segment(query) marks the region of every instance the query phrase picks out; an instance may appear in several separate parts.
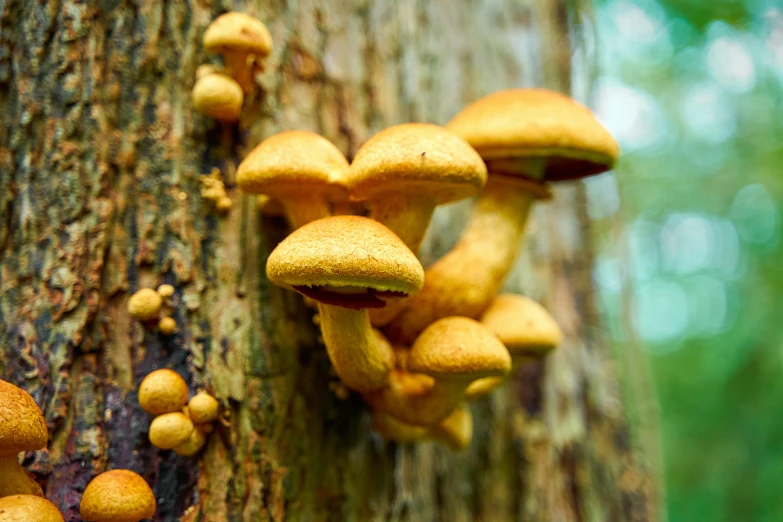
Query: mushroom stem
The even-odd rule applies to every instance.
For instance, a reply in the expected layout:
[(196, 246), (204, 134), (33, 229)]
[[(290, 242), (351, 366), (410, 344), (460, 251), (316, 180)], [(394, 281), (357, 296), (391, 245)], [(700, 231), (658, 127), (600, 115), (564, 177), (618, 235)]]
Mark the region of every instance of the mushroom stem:
[(304, 195), (283, 199), (281, 201), (285, 210), (287, 218), (293, 229), (297, 229), (306, 224), (316, 220), (331, 216), (330, 211), (327, 203), (321, 194)]
[(234, 52), (227, 52), (223, 55), (225, 67), (225, 72), (237, 82), (245, 93), (252, 91), (253, 81), (253, 68), (249, 62), (250, 55), (246, 53)]
[(414, 253), (418, 253), (421, 242), (429, 225), (436, 203), (432, 198), (419, 196), (412, 194), (399, 192), (384, 194), (381, 198), (370, 200), (369, 205), (370, 210), (369, 217), (383, 224), (397, 235), (408, 247)]
[[(410, 345), (422, 330), (438, 319), (451, 316), (477, 317), (490, 303), (500, 290), (505, 279), (512, 267), (521, 245), (530, 208), (536, 196), (530, 189), (529, 182), (520, 181), (511, 176), (490, 174), (485, 190), (475, 203), (469, 224), (456, 246), (448, 253), (425, 271), (425, 283), (421, 292), (406, 301), (406, 306), (388, 327), (388, 334), (393, 341)], [(533, 162), (528, 169), (528, 177), (539, 179), (543, 173), (543, 163)]]
[(34, 481), (28, 472), (20, 466), (17, 452), (10, 454), (0, 454), (0, 481), (0, 497), (12, 495), (27, 495), (44, 496), (42, 489), (38, 483)]
[(390, 373), (394, 366), (394, 353), (392, 347), (382, 335), (371, 327), (367, 310), (355, 310), (321, 303), (319, 307), (322, 334), (327, 351), (337, 374), (348, 388), (361, 392), (369, 392), (383, 388), (388, 383)]

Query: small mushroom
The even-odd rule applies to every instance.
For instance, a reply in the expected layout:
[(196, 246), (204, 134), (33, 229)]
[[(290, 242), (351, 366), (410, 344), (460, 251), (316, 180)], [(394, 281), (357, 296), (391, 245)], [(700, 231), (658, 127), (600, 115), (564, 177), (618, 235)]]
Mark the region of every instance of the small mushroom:
[(619, 156), (618, 144), (589, 109), (564, 95), (541, 89), (514, 89), (489, 95), (467, 106), (446, 126), (476, 149), (487, 164), (489, 175), (485, 190), (476, 202), (468, 225), (456, 246), (447, 254), (427, 269), (425, 288), (409, 302), (386, 331), (395, 342), (411, 343), (422, 330), (439, 318), (451, 316), (477, 317), (497, 295), (519, 251), (529, 210), (534, 200), (549, 197), (549, 192), (542, 182), (576, 179), (610, 170)]
[(191, 94), (193, 105), (198, 112), (210, 118), (227, 123), (233, 123), (238, 121), (244, 100), (244, 92), (238, 83), (228, 75), (220, 73), (213, 73), (200, 77), (194, 85)]
[(19, 464), (19, 453), (26, 451), (38, 450), (46, 447), (48, 440), (48, 433), (42, 412), (33, 399), (27, 392), (5, 381), (0, 380), (0, 478), (0, 497), (17, 494), (43, 496), (43, 490)]
[(137, 522), (154, 516), (156, 509), (156, 501), (153, 491), (144, 479), (139, 475), (129, 470), (117, 469), (98, 474), (87, 486), (82, 496), (79, 508), (81, 517), (88, 522)]
[(371, 328), (367, 308), (383, 307), (388, 297), (413, 295), (421, 286), (423, 270), (415, 255), (387, 228), (372, 219), (356, 216), (336, 216), (315, 221), (298, 229), (281, 242), (269, 256), (266, 269), (268, 278), (275, 284), (291, 288), (319, 302), (321, 328), (326, 348), (337, 374), (346, 386), (357, 391), (373, 391), (385, 386), (394, 367), (394, 353), (388, 342), (381, 334)]
[(205, 392), (201, 392), (193, 396), (188, 403), (188, 408), (191, 420), (197, 424), (213, 422), (217, 420), (219, 411), (219, 403), (213, 396)]
[(186, 441), (171, 449), (177, 454), (184, 457), (190, 457), (198, 453), (206, 443), (206, 437), (204, 432), (197, 427), (191, 433)]
[[(423, 331), (411, 348), (407, 363), (409, 372), (424, 374), (434, 379), (434, 385), (428, 390), (412, 391), (409, 386), (399, 386), (393, 380), (388, 387), (374, 393), (365, 394), (365, 399), (373, 408), (382, 410), (407, 423), (424, 426), (437, 424), (447, 418), (464, 399), (465, 392), (470, 383), (480, 378), (506, 375), (511, 370), (511, 359), (507, 350), (494, 334), (475, 320), (461, 317), (449, 317), (437, 321)], [(401, 372), (393, 372), (393, 376), (399, 379)]]
[(148, 288), (144, 288), (139, 290), (130, 297), (128, 303), (128, 312), (134, 318), (140, 321), (150, 321), (157, 318), (162, 306), (162, 298), (155, 290)]
[(151, 443), (158, 448), (166, 450), (174, 448), (186, 442), (195, 428), (193, 422), (187, 416), (180, 412), (173, 412), (159, 415), (152, 420), (149, 429), (149, 438)]
[(222, 213), (226, 213), (230, 211), (232, 207), (232, 200), (227, 196), (222, 196), (217, 200), (215, 205), (217, 210)]
[(222, 55), (227, 73), (237, 81), (244, 92), (249, 92), (253, 84), (254, 69), (259, 59), (267, 56), (272, 52), (273, 42), (267, 27), (255, 17), (239, 12), (230, 12), (219, 16), (208, 26), (203, 37), (203, 47), (209, 53)]
[(305, 131), (289, 131), (276, 134), (266, 139), (252, 150), (239, 165), (236, 178), (238, 186), (245, 192), (270, 196), (281, 202), (291, 226), (296, 229), (314, 220), (330, 216), (328, 200), (341, 200), (347, 197), (344, 178), (348, 163), (344, 156), (330, 141), (314, 133)]
[(42, 497), (34, 495), (12, 495), (0, 498), (0, 522), (63, 522), (64, 520), (59, 510), (50, 502), (46, 499)]
[[(562, 340), (562, 332), (552, 316), (537, 302), (524, 296), (512, 294), (502, 294), (497, 296), (490, 306), (481, 316), (480, 322), (496, 335), (507, 348), (512, 358), (512, 373), (526, 360), (541, 358), (553, 350)], [(491, 377), (475, 381), (467, 388), (466, 400), (472, 400), (489, 393), (506, 382), (506, 378)]]
[(175, 290), (173, 286), (169, 284), (162, 284), (158, 286), (156, 291), (162, 299), (167, 299), (173, 296)]
[(177, 330), (177, 323), (173, 318), (169, 317), (164, 317), (160, 319), (158, 325), (159, 331), (164, 335), (170, 335), (174, 334)]
[(181, 411), (188, 401), (189, 394), (187, 384), (179, 374), (169, 369), (159, 369), (148, 374), (142, 381), (139, 387), (138, 397), (140, 406), (148, 413), (155, 415)]
[(203, 64), (198, 66), (196, 70), (195, 76), (197, 80), (207, 75), (222, 72), (218, 68), (211, 64)]

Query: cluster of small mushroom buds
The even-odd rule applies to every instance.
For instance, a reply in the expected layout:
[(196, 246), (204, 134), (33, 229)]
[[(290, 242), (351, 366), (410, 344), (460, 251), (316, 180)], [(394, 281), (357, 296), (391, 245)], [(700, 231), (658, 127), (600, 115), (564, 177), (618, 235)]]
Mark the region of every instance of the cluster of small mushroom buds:
[(219, 212), (224, 213), (228, 212), (232, 206), (232, 201), (226, 191), (222, 178), (220, 170), (215, 167), (209, 175), (202, 175), (200, 179), (202, 187), (201, 191), (201, 195), (204, 200), (211, 202)]
[(189, 457), (198, 453), (205, 446), (207, 435), (212, 432), (214, 422), (219, 420), (219, 403), (213, 396), (205, 392), (200, 392), (189, 399), (188, 385), (179, 374), (169, 369), (159, 369), (148, 374), (141, 382), (138, 393), (139, 404), (148, 413), (155, 416), (149, 427), (149, 438), (151, 443), (160, 449), (171, 450), (181, 456)]
[(162, 284), (156, 290), (149, 288), (144, 288), (139, 290), (130, 297), (127, 305), (129, 314), (135, 319), (150, 327), (156, 326), (163, 335), (171, 335), (175, 333), (177, 329), (176, 321), (168, 315), (161, 316), (163, 312), (171, 312), (171, 300), (175, 290), (173, 286), (168, 284)]

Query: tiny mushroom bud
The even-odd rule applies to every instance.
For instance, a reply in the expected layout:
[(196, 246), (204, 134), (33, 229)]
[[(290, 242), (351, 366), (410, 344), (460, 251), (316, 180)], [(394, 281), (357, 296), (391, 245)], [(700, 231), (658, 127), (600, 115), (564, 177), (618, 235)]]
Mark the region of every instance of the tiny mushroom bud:
[(477, 150), (486, 163), (489, 173), (486, 188), (476, 202), (468, 226), (455, 247), (426, 270), (425, 288), (409, 302), (386, 331), (394, 341), (410, 344), (422, 330), (437, 319), (449, 316), (478, 317), (498, 293), (519, 251), (529, 211), (534, 200), (550, 197), (543, 183), (581, 178), (610, 170), (619, 156), (619, 145), (588, 108), (561, 94), (541, 89), (513, 89), (489, 95), (467, 106), (447, 125), (448, 129), (461, 137)]
[(177, 329), (177, 325), (175, 320), (170, 317), (165, 317), (160, 319), (158, 326), (160, 332), (164, 335), (171, 335), (175, 333)]
[[(393, 381), (389, 387), (373, 393), (365, 394), (365, 399), (375, 409), (380, 409), (405, 422), (418, 425), (429, 425), (438, 424), (449, 416), (464, 398), (466, 389), (470, 383), (479, 378), (505, 375), (511, 370), (511, 359), (507, 350), (494, 334), (475, 320), (461, 317), (448, 317), (435, 322), (422, 332), (411, 349), (407, 363), (409, 372), (425, 374), (435, 380), (430, 390), (413, 392), (407, 386), (395, 386)], [(399, 377), (400, 372), (393, 372), (393, 376)]]
[(232, 207), (232, 200), (227, 196), (222, 196), (217, 200), (216, 205), (217, 210), (222, 213), (226, 213), (230, 211)]
[(151, 443), (155, 446), (161, 449), (171, 449), (186, 442), (195, 428), (193, 422), (181, 412), (174, 412), (172, 413), (165, 413), (154, 418), (149, 427), (149, 438)]
[(174, 295), (175, 290), (173, 286), (169, 284), (161, 284), (157, 289), (157, 293), (164, 299), (169, 298)]
[(190, 417), (193, 422), (197, 424), (212, 422), (216, 421), (218, 417), (219, 407), (218, 401), (211, 395), (205, 392), (201, 392), (193, 396), (188, 403), (188, 409), (190, 413)]
[(254, 64), (258, 63), (258, 58), (266, 57), (272, 50), (273, 44), (271, 36), (266, 26), (255, 17), (240, 12), (230, 12), (219, 16), (209, 25), (203, 36), (203, 44), (206, 51), (213, 54), (219, 54), (223, 56), (226, 72), (236, 80), (245, 92), (251, 91), (253, 82)]
[(46, 499), (42, 497), (34, 495), (13, 495), (0, 498), (0, 522), (63, 522), (63, 517), (59, 510), (50, 502)]
[(236, 122), (239, 118), (244, 100), (244, 94), (238, 83), (229, 76), (219, 73), (214, 73), (202, 77), (194, 84), (191, 95), (194, 107), (200, 113), (210, 118), (227, 123)]
[(275, 198), (283, 205), (288, 220), (293, 228), (298, 228), (310, 222), (330, 215), (328, 200), (347, 198), (347, 190), (344, 185), (344, 176), (349, 163), (336, 146), (326, 139), (314, 133), (305, 131), (288, 131), (273, 135), (254, 148), (239, 165), (236, 178), (238, 186), (245, 192), (265, 195)]
[(19, 464), (19, 456), (20, 452), (42, 449), (47, 445), (48, 433), (42, 412), (33, 399), (27, 392), (5, 381), (0, 380), (0, 478), (0, 497), (17, 494), (43, 496), (43, 490)]
[(197, 80), (207, 75), (220, 72), (218, 68), (211, 64), (201, 64), (196, 70), (195, 76)]
[(131, 296), (128, 302), (128, 311), (132, 317), (140, 321), (148, 321), (156, 319), (162, 306), (162, 298), (155, 290), (148, 288), (144, 288), (139, 290)]
[(406, 296), (414, 294), (423, 284), (423, 270), (415, 255), (387, 228), (372, 219), (356, 216), (337, 216), (313, 221), (297, 230), (281, 242), (269, 256), (266, 269), (268, 278), (275, 284), (291, 288), (319, 302), (322, 332), (327, 350), (337, 374), (347, 387), (362, 392), (376, 390), (386, 385), (394, 365), (394, 352), (386, 339), (370, 326), (367, 308), (383, 307), (387, 299), (393, 296)]
[(177, 454), (184, 457), (190, 457), (198, 453), (202, 449), (206, 442), (206, 438), (204, 432), (198, 428), (195, 428), (186, 441), (171, 449)]
[[(496, 297), (488, 309), (482, 314), (480, 321), (501, 340), (511, 354), (513, 370), (526, 360), (541, 358), (554, 349), (562, 340), (562, 333), (556, 322), (543, 306), (529, 298), (513, 294), (501, 294)], [(471, 400), (491, 392), (505, 382), (506, 378), (491, 377), (483, 379), (472, 382), (466, 393), (466, 399)]]
[(139, 387), (138, 398), (142, 409), (153, 415), (180, 411), (187, 404), (189, 395), (187, 384), (179, 374), (169, 369), (159, 369), (148, 374), (142, 381)]
[(116, 469), (99, 474), (87, 485), (82, 496), (79, 509), (81, 517), (87, 522), (137, 522), (154, 516), (156, 509), (156, 501), (153, 491), (144, 479), (139, 475), (131, 471), (122, 469)]

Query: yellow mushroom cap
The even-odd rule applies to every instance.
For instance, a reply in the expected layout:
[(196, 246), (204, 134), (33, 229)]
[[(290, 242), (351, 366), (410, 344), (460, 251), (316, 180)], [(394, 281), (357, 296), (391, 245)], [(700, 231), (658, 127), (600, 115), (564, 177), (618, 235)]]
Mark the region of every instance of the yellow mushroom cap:
[(616, 141), (588, 108), (565, 95), (544, 89), (513, 89), (494, 93), (477, 100), (466, 107), (447, 124), (447, 128), (463, 138), (474, 147), (485, 160), (531, 157), (547, 157), (545, 178), (552, 181), (578, 178), (600, 173), (611, 169), (619, 155), (619, 147)]
[(430, 197), (438, 203), (444, 203), (470, 197), (478, 193), (486, 182), (487, 170), (481, 158), (471, 146), (458, 136), (448, 130), (436, 125), (420, 123), (409, 123), (390, 127), (374, 135), (359, 149), (348, 171), (348, 184), (353, 198), (359, 200), (374, 199), (391, 192), (401, 192)]
[(128, 470), (118, 469), (102, 473), (94, 478), (85, 488), (80, 505), (80, 514), (85, 521), (92, 522), (137, 522), (143, 519), (154, 517), (156, 507), (156, 500), (153, 492), (148, 484), (140, 475)]
[(562, 340), (562, 332), (556, 322), (543, 306), (531, 299), (524, 296), (512, 294), (501, 294), (496, 297), (480, 318), (480, 322), (491, 331), (496, 334), (513, 356), (535, 353), (547, 352), (555, 348)]
[(437, 379), (466, 378), (473, 380), (484, 377), (506, 375), (511, 369), (511, 360), (508, 350), (492, 332), (475, 320), (463, 317), (447, 317), (434, 322), (423, 331), (416, 340), (411, 350), (408, 360), (408, 367), (411, 372), (429, 375)]
[(227, 122), (234, 122), (238, 120), (244, 100), (244, 93), (240, 85), (230, 76), (220, 73), (212, 73), (201, 77), (194, 84), (191, 95), (194, 107), (200, 113), (215, 120)]
[(169, 284), (161, 284), (156, 291), (162, 298), (166, 298), (170, 297), (174, 294), (175, 290), (173, 286)]
[(162, 297), (154, 290), (149, 288), (145, 288), (139, 290), (131, 296), (128, 302), (128, 310), (131, 316), (137, 320), (144, 321), (156, 319), (162, 306)]
[(141, 407), (147, 412), (153, 415), (180, 411), (187, 404), (189, 394), (187, 384), (179, 374), (169, 369), (159, 369), (148, 374), (142, 381), (139, 387), (138, 397)]
[(17, 454), (23, 451), (37, 450), (46, 446), (48, 441), (48, 433), (42, 412), (31, 396), (25, 391), (5, 381), (0, 380), (0, 455)]
[(217, 17), (207, 28), (203, 37), (203, 46), (207, 52), (215, 54), (225, 54), (231, 52), (238, 52), (263, 56), (267, 56), (273, 48), (273, 42), (267, 27), (261, 21), (254, 17), (240, 12), (230, 12)]
[(210, 422), (214, 422), (218, 417), (219, 404), (216, 398), (204, 391), (193, 396), (188, 403), (188, 408), (191, 420), (198, 424)]
[(155, 446), (161, 449), (171, 449), (187, 441), (195, 427), (192, 421), (181, 412), (174, 412), (170, 413), (165, 413), (154, 418), (150, 425), (149, 432), (149, 438), (151, 443)]
[[(424, 271), (418, 259), (396, 235), (378, 222), (364, 217), (343, 215), (320, 219), (301, 227), (281, 242), (269, 256), (266, 269), (268, 278), (275, 284), (294, 287), (298, 291), (327, 303), (327, 297), (320, 295), (311, 295), (305, 292), (314, 287), (343, 290), (339, 295), (350, 301), (355, 294), (348, 293), (353, 291), (390, 292), (402, 296), (413, 295), (422, 288), (424, 280)], [(348, 302), (331, 302), (331, 304), (353, 308)], [(374, 306), (365, 303), (358, 308)]]
[(186, 441), (174, 447), (173, 451), (177, 454), (184, 457), (190, 457), (198, 453), (205, 444), (206, 442), (206, 435), (198, 428), (193, 430)]
[(0, 498), (0, 522), (63, 522), (63, 517), (59, 510), (50, 502), (42, 497), (31, 495), (12, 495)]
[(173, 318), (169, 317), (165, 317), (160, 319), (158, 326), (160, 332), (164, 335), (170, 335), (176, 332), (177, 328), (176, 322)]
[(341, 151), (331, 142), (318, 134), (306, 131), (286, 131), (271, 136), (259, 144), (246, 156), (237, 169), (236, 180), (239, 187), (245, 192), (263, 194), (282, 199), (293, 196), (320, 193), (331, 199), (345, 198), (347, 193), (344, 183), (344, 178), (348, 163)]

